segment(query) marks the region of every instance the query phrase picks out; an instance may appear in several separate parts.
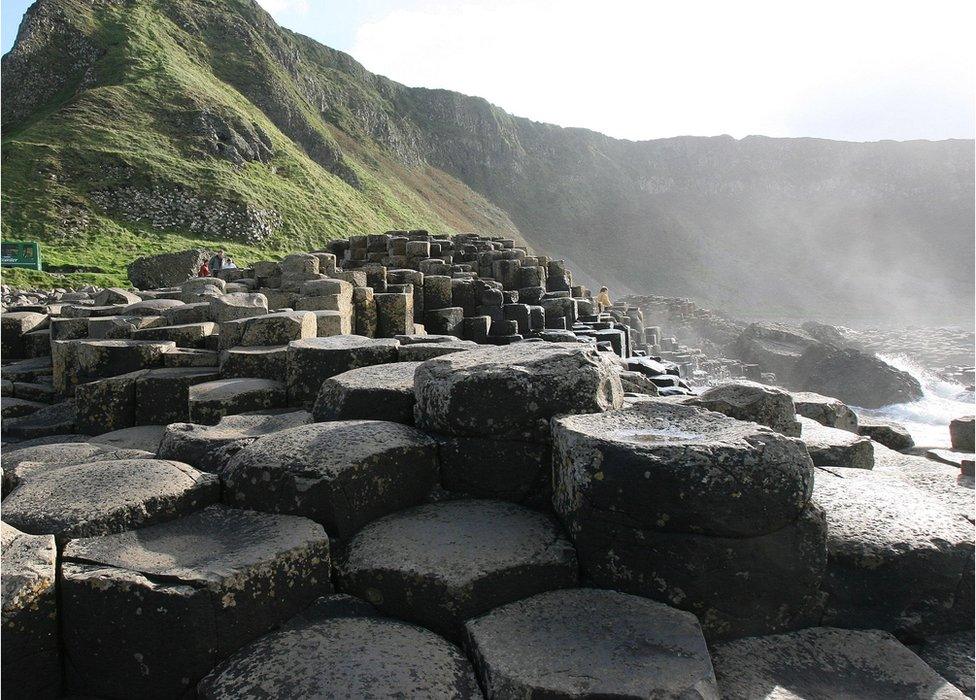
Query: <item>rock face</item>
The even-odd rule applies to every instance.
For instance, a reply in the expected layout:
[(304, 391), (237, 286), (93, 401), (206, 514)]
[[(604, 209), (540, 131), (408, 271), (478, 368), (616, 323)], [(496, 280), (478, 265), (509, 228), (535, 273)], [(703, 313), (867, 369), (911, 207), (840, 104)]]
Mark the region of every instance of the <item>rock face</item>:
[(948, 700), (962, 700), (965, 696), (888, 633), (871, 630), (846, 630), (820, 627), (774, 636), (744, 639), (716, 644), (712, 650), (712, 659), (722, 696), (726, 698), (743, 698), (780, 696), (795, 698), (887, 698), (891, 697)]
[(800, 422), (802, 426), (802, 438), (807, 447), (814, 464), (818, 466), (830, 466), (863, 469), (872, 469), (874, 465), (874, 451), (872, 439), (843, 430), (827, 427), (809, 418), (801, 417)]
[(414, 374), (420, 362), (395, 362), (349, 370), (326, 380), (322, 383), (312, 411), (316, 420), (374, 419), (410, 424), (414, 423)]
[(569, 413), (587, 413), (621, 407), (623, 388), (610, 360), (593, 349), (542, 343), (486, 348), (446, 355), (426, 361), (416, 371), (415, 379), (417, 426), (427, 430), (449, 434), (535, 440), (548, 434), (548, 419), (554, 415)]
[(202, 250), (195, 249), (172, 253), (165, 253), (139, 258), (130, 263), (127, 269), (129, 279), (137, 289), (147, 289), (178, 286), (189, 279), (196, 277), (201, 266), (208, 258), (209, 254)]
[(976, 683), (974, 679), (973, 669), (976, 662), (974, 651), (974, 636), (972, 630), (967, 631), (927, 637), (923, 642), (911, 646), (912, 650), (934, 670), (956, 687), (968, 698), (976, 697)]
[(234, 506), (270, 512), (303, 515), (323, 524), (329, 533), (345, 540), (371, 520), (421, 502), (432, 489), (437, 478), (436, 445), (428, 436), (408, 426), (384, 421), (335, 421), (291, 428), (260, 438), (246, 447), (230, 460), (222, 472), (225, 487), (224, 501)]
[(797, 414), (818, 422), (825, 426), (855, 433), (858, 433), (858, 416), (845, 404), (837, 399), (812, 392), (801, 392), (791, 392)]
[(678, 697), (715, 698), (718, 694), (710, 657), (697, 620), (690, 614), (646, 599), (610, 591), (591, 589), (551, 591), (505, 605), (467, 623), (466, 634), (481, 682), (489, 697), (634, 697)]
[(5, 698), (60, 698), (61, 684), (61, 668), (58, 629), (58, 605), (56, 589), (56, 570), (57, 550), (54, 537), (50, 535), (28, 535), (5, 523), (0, 523), (3, 568), (2, 587), (2, 630), (0, 638), (3, 648), (0, 687)]
[(906, 635), (922, 635), (969, 628), (973, 614), (973, 530), (971, 520), (951, 508), (933, 494), (892, 473), (866, 470), (818, 468), (813, 498), (823, 507), (827, 517), (828, 568), (824, 587), (829, 596), (823, 623), (834, 626), (883, 629)]
[(458, 500), (425, 505), (386, 517), (366, 527), (354, 537), (339, 567), (340, 588), (366, 600), (388, 614), (421, 624), (452, 638), (459, 638), (464, 621), (500, 605), (543, 591), (576, 585), (577, 577), (576, 555), (571, 545), (561, 535), (555, 523), (545, 515), (503, 502)]
[(372, 698), (395, 697), (474, 699), (482, 697), (470, 664), (458, 648), (426, 629), (398, 621), (372, 617), (342, 616), (299, 625), (264, 637), (219, 666), (198, 685), (199, 697), (206, 700), (233, 700), (243, 697), (265, 696), (283, 698), (318, 697), (327, 688), (329, 696), (351, 698)]
[(868, 417), (858, 417), (857, 431), (860, 435), (868, 437), (872, 440), (893, 450), (907, 450), (915, 445), (913, 438), (907, 429), (901, 424)]
[(697, 408), (652, 400), (619, 412), (558, 418), (553, 421), (554, 505), (576, 546), (582, 566), (596, 584), (649, 597), (696, 613), (707, 636), (714, 638), (766, 633), (797, 627), (812, 620), (821, 599), (819, 588), (826, 564), (826, 527), (822, 512), (808, 503), (812, 485), (812, 464), (802, 443), (755, 424), (744, 423)]
[(68, 688), (77, 694), (116, 697), (168, 698), (185, 694), (222, 659), (298, 612), (320, 595), (331, 592), (329, 540), (320, 526), (303, 518), (262, 514), (215, 506), (178, 520), (131, 533), (72, 541), (65, 550), (61, 575), (63, 632)]
[(976, 451), (976, 418), (973, 416), (964, 416), (964, 417), (953, 419), (950, 423), (949, 429), (952, 449), (967, 452), (972, 452)]
[(83, 463), (59, 467), (31, 475), (4, 501), (4, 520), (24, 531), (36, 534), (53, 534), (60, 540), (78, 537), (88, 537), (119, 532), (168, 520), (218, 501), (220, 484), (213, 475), (204, 474), (185, 464), (153, 459), (123, 459)]
[(820, 343), (817, 340), (799, 328), (777, 323), (754, 323), (747, 327), (730, 347), (730, 354), (744, 362), (757, 364), (766, 371), (774, 372), (780, 381), (789, 381), (792, 376), (796, 363), (807, 349)]
[(915, 401), (922, 398), (922, 388), (918, 380), (908, 373), (895, 368), (873, 355), (868, 355), (852, 349), (838, 349), (830, 346), (816, 345), (807, 349), (800, 358), (793, 370), (791, 383), (798, 388), (835, 397), (847, 403), (866, 408), (876, 408), (887, 405)]
[(795, 418), (797, 412), (790, 394), (777, 388), (746, 381), (737, 381), (708, 389), (689, 403), (744, 421), (759, 423), (785, 435), (793, 437), (800, 437), (800, 427)]

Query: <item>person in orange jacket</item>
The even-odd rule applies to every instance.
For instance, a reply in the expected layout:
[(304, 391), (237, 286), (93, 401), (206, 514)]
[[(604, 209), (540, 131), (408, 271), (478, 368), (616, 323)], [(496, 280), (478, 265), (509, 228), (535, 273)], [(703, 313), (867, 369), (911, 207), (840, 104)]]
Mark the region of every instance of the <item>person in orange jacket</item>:
[(612, 306), (612, 302), (609, 296), (608, 289), (605, 285), (600, 290), (596, 300), (599, 307), (599, 311), (602, 312)]
[(205, 260), (200, 268), (198, 273), (198, 277), (207, 277), (211, 276), (210, 268)]

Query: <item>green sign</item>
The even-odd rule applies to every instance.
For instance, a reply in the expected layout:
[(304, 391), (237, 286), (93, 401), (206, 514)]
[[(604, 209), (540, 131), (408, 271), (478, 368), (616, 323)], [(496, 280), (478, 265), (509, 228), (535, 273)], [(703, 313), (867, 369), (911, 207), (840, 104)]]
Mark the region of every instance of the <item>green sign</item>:
[(38, 242), (2, 242), (0, 245), (0, 264), (5, 267), (13, 267), (28, 268), (37, 270), (41, 270), (40, 248)]

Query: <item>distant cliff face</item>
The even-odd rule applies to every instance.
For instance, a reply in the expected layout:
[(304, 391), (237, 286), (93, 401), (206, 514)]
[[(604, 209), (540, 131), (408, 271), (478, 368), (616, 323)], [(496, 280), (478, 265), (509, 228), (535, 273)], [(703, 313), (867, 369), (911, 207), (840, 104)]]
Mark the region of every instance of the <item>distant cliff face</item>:
[[(439, 230), (477, 230), (521, 237), (540, 251), (567, 258), (592, 283), (607, 283), (614, 292), (681, 294), (747, 317), (815, 317), (840, 321), (971, 321), (974, 247), (973, 141), (847, 143), (810, 139), (681, 137), (643, 142), (620, 141), (582, 129), (565, 129), (515, 117), (479, 98), (446, 91), (409, 88), (368, 72), (350, 57), (281, 28), (251, 0), (40, 0), (28, 14), (14, 50), (3, 59), (4, 236), (18, 230), (43, 240), (57, 240), (80, 261), (95, 231), (166, 231), (166, 245), (206, 235), (274, 248), (387, 227), (426, 226)], [(261, 227), (260, 232), (197, 224), (195, 214), (166, 212), (134, 221), (129, 201), (161, 203), (196, 199), (197, 210), (263, 211), (261, 219), (241, 215), (232, 221)]]

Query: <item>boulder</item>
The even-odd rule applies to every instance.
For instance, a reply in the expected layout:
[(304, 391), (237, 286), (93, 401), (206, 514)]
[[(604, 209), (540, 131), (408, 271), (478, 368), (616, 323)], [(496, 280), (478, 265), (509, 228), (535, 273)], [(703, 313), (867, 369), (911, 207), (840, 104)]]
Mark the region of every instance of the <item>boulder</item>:
[(914, 447), (914, 441), (910, 433), (903, 425), (893, 422), (875, 418), (859, 416), (857, 430), (859, 435), (867, 437), (874, 441), (891, 449), (900, 451)]
[(551, 591), (502, 606), (466, 623), (466, 636), (482, 686), (491, 698), (582, 697), (645, 698), (718, 698), (718, 692), (709, 653), (695, 616), (647, 599), (611, 591), (589, 589)]
[(849, 404), (866, 408), (876, 408), (891, 404), (905, 403), (922, 399), (922, 386), (917, 379), (907, 372), (895, 368), (876, 356), (865, 354), (853, 349), (842, 349), (818, 344), (807, 349), (799, 359), (793, 371), (791, 382), (795, 387), (837, 398)]
[(25, 335), (31, 331), (46, 327), (50, 319), (46, 314), (24, 311), (14, 311), (0, 314), (0, 352), (6, 360), (28, 358), (27, 345)]
[(5, 523), (0, 523), (3, 568), (2, 587), (2, 630), (0, 636), (3, 652), (0, 662), (0, 692), (6, 698), (27, 698), (36, 699), (57, 698), (61, 696), (61, 668), (58, 625), (58, 604), (56, 586), (57, 550), (54, 537), (50, 535), (28, 535)]
[(758, 364), (765, 371), (775, 373), (780, 381), (789, 382), (797, 362), (804, 352), (811, 347), (821, 345), (819, 341), (801, 329), (788, 325), (776, 323), (761, 322), (748, 325), (727, 350), (731, 356), (747, 364)]
[(261, 346), (284, 345), (296, 340), (316, 337), (317, 328), (314, 314), (307, 311), (285, 311), (227, 321), (221, 324), (219, 348), (223, 351), (235, 346)]
[(571, 531), (610, 525), (636, 529), (735, 537), (751, 537), (773, 533), (793, 523), (808, 503), (813, 486), (813, 465), (801, 440), (782, 435), (758, 424), (739, 421), (698, 408), (661, 401), (649, 401), (624, 410), (598, 414), (557, 417), (553, 421), (555, 507)]
[(875, 630), (852, 630), (817, 627), (785, 634), (736, 640), (712, 645), (712, 660), (719, 685), (725, 698), (787, 697), (792, 698), (913, 698), (919, 700), (962, 700), (963, 695), (890, 634)]
[(976, 697), (976, 686), (973, 669), (976, 664), (974, 649), (974, 635), (972, 629), (960, 632), (931, 636), (916, 644), (912, 644), (910, 648), (937, 673), (951, 683), (968, 698)]
[(870, 438), (858, 435), (845, 430), (827, 427), (812, 419), (801, 417), (799, 419), (802, 426), (802, 438), (808, 449), (814, 464), (818, 466), (831, 466), (864, 469), (872, 469), (874, 465), (874, 445)]
[(135, 379), (135, 424), (140, 425), (162, 425), (189, 419), (189, 397), (191, 387), (204, 383), (218, 381), (219, 373), (213, 368), (162, 368), (147, 371)]
[(791, 396), (781, 389), (743, 380), (739, 380), (708, 389), (688, 403), (730, 416), (739, 420), (759, 423), (785, 435), (793, 437), (800, 437), (800, 427), (796, 419), (796, 410)]
[(855, 433), (858, 433), (858, 416), (844, 403), (837, 399), (812, 392), (800, 391), (790, 392), (798, 415), (818, 422), (825, 426)]
[(294, 615), (331, 588), (329, 540), (320, 526), (303, 518), (270, 515), (215, 506), (173, 521), (134, 532), (73, 541), (65, 548), (61, 573), (62, 633), (69, 689), (78, 696), (171, 698), (183, 696), (221, 660)]
[(474, 699), (482, 697), (469, 662), (458, 648), (426, 629), (399, 621), (366, 616), (342, 615), (294, 626), (264, 637), (220, 665), (199, 683), (197, 694), (201, 700), (233, 700), (244, 697), (310, 698), (324, 695), (346, 698), (378, 698), (397, 697)]
[(213, 475), (202, 473), (185, 464), (157, 459), (118, 459), (106, 461), (95, 461), (52, 468), (30, 474), (3, 502), (3, 520), (30, 534), (53, 534), (60, 542), (69, 538), (98, 536), (143, 527), (180, 516), (219, 500), (219, 480)]
[(345, 540), (371, 520), (422, 502), (437, 481), (436, 445), (429, 437), (411, 427), (386, 421), (354, 420), (311, 424), (281, 431), (258, 439), (244, 448), (227, 463), (221, 474), (224, 481), (224, 502), (236, 507), (306, 516), (323, 524), (329, 534)]
[(140, 302), (142, 298), (134, 293), (121, 288), (113, 287), (103, 289), (96, 294), (94, 298), (94, 306), (120, 305), (128, 305)]
[(78, 384), (146, 369), (161, 366), (163, 354), (175, 348), (175, 343), (170, 341), (102, 340), (75, 340), (53, 343), (54, 388), (64, 394), (72, 393)]
[(321, 338), (311, 338), (290, 343), (288, 353), (288, 396), (291, 404), (311, 411), (324, 380), (352, 369), (374, 365), (396, 362), (398, 342), (392, 339), (375, 340), (355, 335), (345, 335)]
[(972, 453), (976, 450), (976, 418), (973, 416), (965, 416), (951, 420), (949, 427), (951, 446), (955, 450)]
[(158, 449), (158, 457), (168, 459), (187, 463), (202, 471), (217, 473), (229, 458), (260, 437), (313, 422), (310, 413), (303, 411), (263, 414), (228, 415), (221, 418), (215, 426), (187, 423), (173, 423), (166, 426)]
[(237, 292), (210, 298), (209, 303), (212, 319), (218, 323), (264, 315), (268, 314), (268, 300), (264, 294), (256, 293)]
[(939, 498), (890, 473), (863, 470), (818, 468), (813, 499), (825, 509), (828, 526), (828, 568), (824, 586), (829, 596), (823, 624), (840, 627), (885, 629), (902, 634), (929, 634), (956, 630), (971, 626), (973, 615), (973, 524)]
[(366, 526), (352, 539), (338, 569), (339, 588), (374, 604), (379, 610), (398, 618), (415, 622), (454, 639), (461, 637), (464, 621), (502, 605), (543, 591), (574, 586), (578, 577), (576, 557), (571, 544), (563, 538), (557, 524), (546, 515), (508, 503), (482, 500), (454, 500), (424, 505), (391, 515)]
[(162, 319), (165, 322), (159, 325), (174, 326), (180, 326), (190, 324), (206, 323), (214, 321), (211, 306), (208, 302), (198, 302), (194, 303), (187, 303), (162, 310)]
[(128, 265), (127, 270), (128, 278), (137, 289), (149, 289), (178, 286), (191, 278), (196, 277), (202, 264), (208, 259), (209, 254), (203, 250), (195, 249), (170, 253), (164, 253), (138, 258)]
[(214, 425), (225, 416), (236, 413), (281, 408), (286, 405), (286, 392), (284, 383), (274, 380), (250, 378), (232, 378), (196, 384), (190, 387), (188, 392), (189, 418), (190, 422)]
[(549, 433), (548, 421), (553, 415), (598, 412), (621, 407), (623, 391), (612, 361), (594, 349), (549, 343), (520, 343), (508, 346), (484, 347), (434, 358), (423, 363), (415, 372), (416, 424), (426, 430), (459, 436), (490, 436), (509, 439), (546, 440)]
[(370, 419), (412, 424), (414, 419), (413, 411), (415, 402), (414, 387), (414, 373), (420, 362), (394, 362), (353, 369), (326, 379), (322, 384), (312, 411), (316, 421), (361, 419)]

